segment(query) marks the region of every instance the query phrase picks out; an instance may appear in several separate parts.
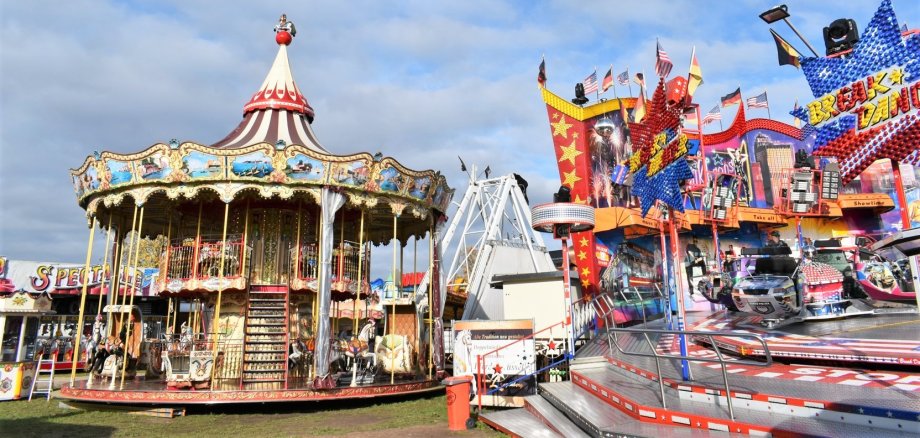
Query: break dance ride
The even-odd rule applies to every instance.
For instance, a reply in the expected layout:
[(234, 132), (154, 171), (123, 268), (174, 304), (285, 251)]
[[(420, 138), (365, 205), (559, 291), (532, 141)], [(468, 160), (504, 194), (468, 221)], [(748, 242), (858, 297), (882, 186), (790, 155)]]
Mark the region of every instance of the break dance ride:
[[(889, 0), (884, 0), (860, 34), (854, 20), (838, 19), (825, 29), (827, 56), (802, 56), (774, 31), (781, 64), (800, 65), (816, 99), (792, 113), (807, 124), (802, 128), (766, 118), (748, 118), (738, 89), (723, 98), (721, 107), (739, 106), (735, 119), (718, 132), (704, 133), (688, 120), (703, 120), (691, 96), (703, 77), (694, 53), (689, 75), (668, 80), (671, 62), (658, 59), (660, 82), (649, 100), (640, 81), (640, 95), (589, 103), (580, 86), (572, 103), (548, 90), (542, 69), (540, 76), (561, 183), (571, 189), (572, 200), (595, 207), (595, 229), (573, 234), (572, 240), (586, 256), (575, 259), (581, 283), (594, 308), (599, 334), (581, 347), (570, 365), (571, 381), (540, 384), (538, 395), (525, 398), (523, 410), (483, 413), (479, 418), (507, 433), (526, 437), (548, 428), (561, 436), (705, 436), (729, 433), (762, 436), (918, 436), (920, 428), (920, 319), (916, 304), (918, 228), (917, 178), (920, 92), (920, 31), (901, 29)], [(630, 301), (617, 289), (652, 277), (672, 299), (664, 301), (663, 312), (646, 320), (622, 319)], [(633, 266), (607, 267), (595, 256), (598, 246), (618, 251), (605, 259), (633, 261)], [(769, 24), (790, 17), (787, 6), (778, 6), (760, 15)]]
[[(443, 371), (443, 351), (439, 334), (443, 299), (437, 275), (428, 289), (416, 291), (421, 298), (377, 295), (369, 286), (371, 245), (390, 244), (393, 248), (393, 279), (401, 249), (411, 239), (430, 237), (429, 253), (439, 252), (435, 234), (453, 194), (440, 172), (411, 170), (381, 153), (332, 154), (317, 139), (312, 128), (315, 113), (294, 81), (288, 60), (288, 47), (297, 31), (284, 15), (274, 30), (279, 52), (262, 85), (243, 106), (243, 120), (228, 136), (210, 145), (173, 141), (130, 154), (103, 152), (89, 157), (71, 173), (79, 205), (85, 209), (91, 230), (86, 260), (89, 264), (96, 228), (115, 235), (107, 249), (115, 262), (114, 273), (137, 264), (138, 249), (129, 236), (164, 236), (167, 243), (160, 254), (157, 290), (170, 301), (164, 336), (142, 340), (133, 292), (121, 292), (118, 275), (103, 286), (108, 302), (97, 319), (105, 322), (101, 339), (108, 339), (97, 370), (84, 382), (71, 378), (59, 396), (70, 401), (160, 405), (271, 402), (373, 397), (436, 390)], [(157, 351), (157, 369), (144, 375), (137, 369), (140, 350)], [(84, 285), (79, 320), (88, 312)], [(90, 330), (80, 325), (78, 339)], [(435, 261), (429, 270), (440, 272)]]

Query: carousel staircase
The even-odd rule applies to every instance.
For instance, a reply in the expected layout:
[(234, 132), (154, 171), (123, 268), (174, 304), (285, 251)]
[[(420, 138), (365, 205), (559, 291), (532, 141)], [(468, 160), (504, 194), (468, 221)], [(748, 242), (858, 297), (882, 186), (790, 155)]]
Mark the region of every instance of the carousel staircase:
[(251, 285), (249, 293), (246, 317), (246, 328), (241, 389), (280, 389), (287, 387), (287, 356), (289, 343), (287, 326), (288, 304), (288, 285)]

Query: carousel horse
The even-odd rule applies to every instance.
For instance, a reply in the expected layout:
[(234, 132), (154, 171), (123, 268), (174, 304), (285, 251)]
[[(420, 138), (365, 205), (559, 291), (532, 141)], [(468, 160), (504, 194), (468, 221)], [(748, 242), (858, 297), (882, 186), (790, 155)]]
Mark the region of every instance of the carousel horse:
[(189, 351), (192, 343), (192, 337), (191, 330), (186, 321), (181, 324), (181, 330), (179, 338), (179, 344), (178, 346), (180, 351)]
[(85, 341), (84, 346), (85, 357), (86, 359), (84, 363), (84, 370), (87, 371), (93, 369), (95, 357), (98, 350), (103, 339), (104, 325), (101, 314), (96, 316), (90, 337)]
[(301, 339), (294, 339), (289, 346), (289, 354), (288, 359), (289, 365), (289, 369), (294, 369), (304, 364), (305, 362), (307, 351), (307, 346)]
[(376, 354), (385, 372), (412, 372), (412, 365), (411, 361), (413, 350), (405, 335), (394, 335), (393, 334), (383, 336), (381, 342), (377, 343)]

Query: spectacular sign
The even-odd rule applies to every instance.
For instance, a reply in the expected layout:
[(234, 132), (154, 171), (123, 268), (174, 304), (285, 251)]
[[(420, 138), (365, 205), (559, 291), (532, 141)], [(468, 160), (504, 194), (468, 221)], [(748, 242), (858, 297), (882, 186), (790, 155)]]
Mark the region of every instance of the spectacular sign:
[(905, 84), (904, 68), (894, 67), (887, 70), (876, 73), (825, 95), (807, 105), (809, 121), (813, 126), (819, 126), (845, 114), (855, 114), (857, 118), (856, 130), (861, 131), (920, 109), (920, 80), (911, 85)]

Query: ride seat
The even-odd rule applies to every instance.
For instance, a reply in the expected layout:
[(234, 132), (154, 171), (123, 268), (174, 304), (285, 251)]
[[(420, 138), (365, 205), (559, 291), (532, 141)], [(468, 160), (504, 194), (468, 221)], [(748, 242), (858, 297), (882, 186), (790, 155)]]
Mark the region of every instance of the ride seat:
[(773, 256), (775, 257), (757, 258), (755, 266), (755, 274), (758, 275), (770, 274), (775, 275), (791, 276), (795, 271), (797, 267), (797, 264), (794, 258), (782, 256)]

